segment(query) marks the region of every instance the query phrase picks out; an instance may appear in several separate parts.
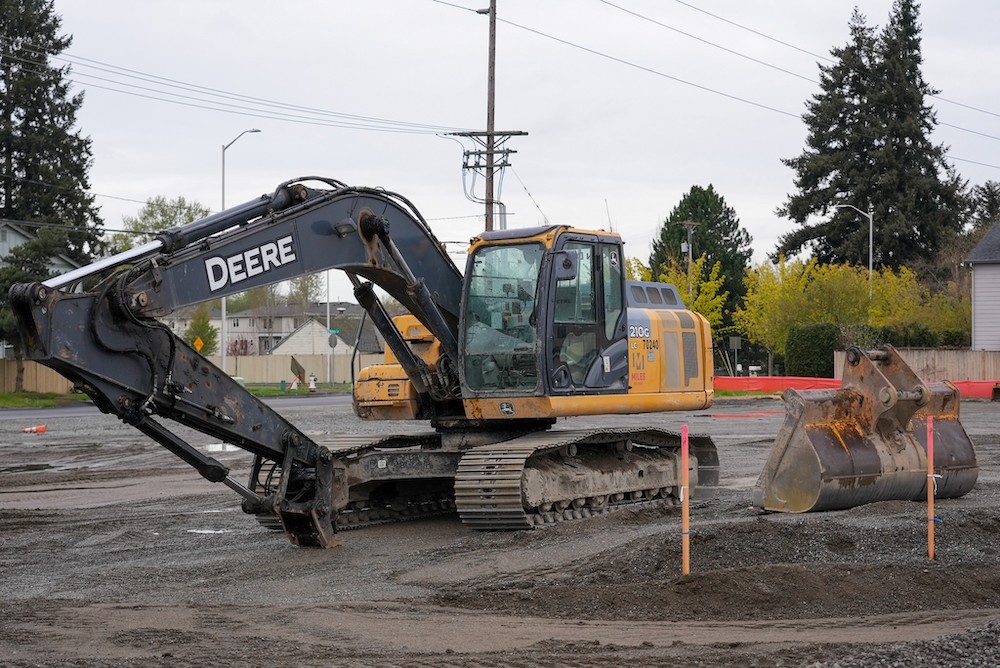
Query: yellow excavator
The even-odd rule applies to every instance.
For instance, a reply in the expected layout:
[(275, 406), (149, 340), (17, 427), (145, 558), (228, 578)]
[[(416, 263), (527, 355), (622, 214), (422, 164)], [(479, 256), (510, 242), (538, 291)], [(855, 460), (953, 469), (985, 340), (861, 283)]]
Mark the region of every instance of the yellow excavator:
[[(673, 285), (626, 280), (622, 242), (617, 234), (560, 226), (484, 232), (472, 240), (463, 276), (415, 207), (401, 195), (314, 176), (281, 183), (273, 193), (159, 234), (154, 241), (43, 282), (13, 285), (9, 296), (28, 357), (59, 371), (105, 412), (119, 417), (196, 469), (207, 480), (225, 484), (243, 498), (243, 509), (299, 545), (333, 547), (336, 530), (455, 510), (464, 522), (479, 529), (520, 529), (599, 514), (623, 505), (680, 498), (682, 481), (680, 439), (676, 433), (646, 427), (553, 429), (557, 417), (703, 409), (712, 404), (712, 336), (705, 318), (685, 308)], [(322, 443), (308, 436), (210, 362), (157, 319), (178, 308), (326, 269), (341, 269), (352, 279), (357, 300), (387, 343), (386, 363), (361, 370), (354, 387), (354, 410), (364, 420), (426, 420), (432, 428), (424, 433), (373, 437), (338, 436)], [(165, 418), (244, 449), (254, 457), (246, 484), (163, 422)], [(690, 486), (718, 483), (719, 453), (709, 437), (690, 438)], [(401, 302), (410, 315), (391, 318), (374, 288)], [(829, 488), (828, 483), (781, 473), (770, 476), (792, 485)], [(874, 470), (865, 462), (854, 472), (856, 485)], [(778, 509), (765, 492), (760, 505)], [(847, 404), (846, 420), (861, 414)]]
[[(483, 233), (473, 240), (463, 277), (417, 210), (404, 197), (378, 189), (352, 187), (335, 180), (309, 177), (283, 183), (271, 194), (161, 234), (152, 242), (41, 283), (14, 285), (9, 296), (29, 357), (64, 374), (103, 411), (116, 415), (194, 467), (207, 480), (224, 483), (243, 497), (243, 508), (301, 545), (333, 546), (335, 530), (456, 509), (464, 522), (481, 529), (512, 529), (586, 517), (626, 504), (679, 498), (682, 478), (679, 435), (651, 428), (551, 430), (560, 416), (701, 409), (712, 404), (712, 340), (706, 319), (686, 309), (672, 285), (626, 281), (621, 239), (615, 234), (556, 226)], [(329, 268), (344, 270), (355, 285), (355, 296), (387, 343), (387, 363), (363, 370), (355, 383), (355, 409), (363, 419), (425, 419), (433, 428), (425, 433), (382, 437), (341, 437), (320, 444), (261, 402), (157, 320), (177, 308)], [(248, 450), (254, 457), (250, 479), (245, 484), (232, 477), (226, 467), (172, 431), (162, 417)], [(718, 453), (709, 437), (691, 438), (691, 486), (718, 481)], [(393, 320), (380, 301), (375, 286), (402, 304), (411, 315)]]

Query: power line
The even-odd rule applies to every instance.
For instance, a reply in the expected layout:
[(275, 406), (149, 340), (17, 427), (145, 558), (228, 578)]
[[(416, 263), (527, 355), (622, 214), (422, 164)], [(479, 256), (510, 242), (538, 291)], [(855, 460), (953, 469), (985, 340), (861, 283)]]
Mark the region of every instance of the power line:
[[(778, 44), (830, 63), (835, 63), (835, 60), (826, 55), (818, 54), (744, 25), (708, 11), (683, 0), (674, 0), (679, 4), (723, 22)], [(1000, 117), (1000, 113), (984, 109), (937, 95), (932, 95), (928, 97), (995, 117)]]
[[(665, 73), (555, 36), (499, 17), (497, 20), (517, 28), (618, 63), (622, 64), (718, 95), (790, 117), (798, 119), (802, 116), (793, 113), (676, 77)], [(721, 45), (709, 41), (613, 3), (606, 0), (597, 0), (604, 4), (639, 18), (740, 57), (783, 73), (819, 85), (819, 81), (758, 59)], [(794, 49), (829, 62), (836, 62), (828, 57), (819, 55), (694, 6), (680, 0), (675, 1), (717, 19), (790, 48)], [(945, 122), (938, 122), (939, 125), (979, 136), (1000, 141), (1000, 137)], [(442, 0), (430, 0), (438, 4), (475, 13), (475, 10)], [(931, 97), (989, 114), (994, 113), (936, 96)]]
[[(695, 83), (609, 54), (596, 50), (514, 22), (497, 17), (498, 21), (525, 31), (582, 51), (664, 78), (717, 95), (786, 116), (798, 119), (800, 115), (761, 103)], [(432, 0), (436, 2), (441, 2), (441, 0)]]
[[(680, 34), (705, 44), (780, 72), (817, 85), (821, 84), (818, 80), (799, 74), (745, 54), (686, 32), (642, 14), (622, 7), (607, 0), (599, 0), (597, 1), (640, 19)], [(831, 63), (836, 63), (833, 59), (817, 55), (763, 34), (759, 32), (705, 11), (699, 8), (691, 7), (710, 16), (781, 44), (823, 59)], [(992, 135), (975, 130), (949, 123), (938, 121), (938, 125), (987, 138), (1000, 141), (1000, 137)], [(680, 0), (676, 0), (687, 6), (692, 6)], [(934, 95), (927, 95), (932, 98), (941, 99)]]
[[(51, 55), (28, 45), (25, 50), (49, 58), (65, 62), (72, 66), (87, 68), (123, 77), (124, 81), (77, 71), (66, 77), (69, 81), (84, 86), (182, 106), (258, 118), (303, 124), (382, 132), (431, 135), (446, 131), (456, 131), (462, 128), (402, 121), (332, 111), (238, 94), (139, 72), (75, 55)], [(8, 54), (10, 59), (21, 63), (24, 70), (34, 73), (40, 73), (25, 66), (48, 67), (45, 62)], [(131, 83), (129, 78), (167, 88), (160, 88)], [(172, 91), (171, 88), (195, 94), (189, 95)], [(91, 82), (100, 81), (110, 86)], [(134, 89), (125, 90), (116, 86)]]
[(734, 55), (794, 77), (813, 83), (817, 83), (814, 79), (794, 72), (753, 57), (746, 54), (710, 41), (674, 27), (647, 16), (615, 4), (607, 0), (597, 0), (608, 6), (684, 36)]

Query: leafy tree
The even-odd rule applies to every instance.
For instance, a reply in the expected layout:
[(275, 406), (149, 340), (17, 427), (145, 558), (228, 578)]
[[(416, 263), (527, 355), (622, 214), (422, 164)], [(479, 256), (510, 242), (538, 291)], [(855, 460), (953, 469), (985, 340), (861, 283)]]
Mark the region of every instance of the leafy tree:
[(723, 288), (726, 279), (721, 273), (721, 262), (716, 262), (711, 269), (706, 271), (705, 266), (707, 262), (706, 256), (702, 255), (687, 266), (683, 266), (675, 259), (669, 258), (661, 269), (658, 281), (674, 285), (681, 294), (688, 309), (699, 313), (707, 319), (714, 330), (721, 328), (723, 321), (723, 309), (729, 295)]
[(321, 293), (321, 273), (311, 273), (294, 278), (288, 281), (289, 288), (288, 301), (289, 304), (297, 304), (306, 306), (317, 301)]
[(284, 297), (278, 293), (278, 284), (271, 284), (257, 287), (229, 297), (228, 302), (230, 312), (239, 312), (252, 309), (256, 312), (269, 309), (277, 304), (284, 303)]
[(763, 345), (773, 353), (785, 355), (789, 334), (794, 326), (834, 322), (840, 329), (843, 343), (871, 347), (886, 342), (875, 330), (901, 331), (914, 328), (918, 324), (925, 329), (953, 340), (964, 338), (964, 332), (971, 330), (971, 309), (968, 305), (968, 295), (953, 285), (949, 290), (932, 293), (923, 286), (914, 272), (904, 267), (897, 271), (884, 267), (873, 276), (871, 300), (858, 297), (868, 292), (867, 269), (846, 264), (822, 265), (816, 259), (789, 261), (782, 258), (776, 265), (764, 264), (751, 270), (747, 276), (747, 293), (743, 307), (736, 312), (736, 321), (748, 338)]
[[(196, 201), (189, 201), (181, 196), (169, 201), (164, 196), (156, 196), (148, 200), (136, 216), (124, 216), (122, 220), (126, 231), (113, 234), (110, 243), (112, 253), (122, 252), (131, 248), (137, 244), (146, 242), (156, 232), (192, 222), (209, 215), (211, 211)], [(144, 239), (142, 233), (148, 233)]]
[(746, 293), (743, 304), (734, 315), (734, 321), (741, 331), (752, 341), (762, 345), (772, 354), (784, 354), (789, 331), (794, 325), (804, 322), (804, 307), (802, 298), (811, 269), (816, 263), (799, 260), (789, 261), (782, 257), (776, 264), (765, 263), (748, 271), (745, 278)]
[(686, 253), (681, 253), (681, 244), (688, 241), (687, 221), (693, 223), (691, 238), (691, 258), (705, 256), (704, 268), (712, 270), (718, 263), (723, 281), (722, 291), (728, 294), (723, 311), (727, 323), (745, 291), (743, 279), (752, 253), (750, 235), (742, 228), (734, 210), (726, 204), (725, 199), (710, 185), (706, 188), (693, 185), (664, 221), (657, 239), (653, 241), (649, 264), (653, 274), (658, 274), (671, 258), (676, 262), (686, 261)]
[(245, 337), (237, 337), (230, 341), (227, 350), (227, 355), (231, 357), (248, 356), (254, 355), (256, 348), (253, 340)]
[(6, 259), (0, 282), (4, 312), (0, 316), (0, 338), (13, 342), (18, 365), (15, 389), (23, 390), (23, 348), (5, 301), (11, 282), (43, 280), (51, 274), (50, 259), (58, 252), (83, 265), (102, 249), (97, 226), (102, 222), (89, 190), (88, 172), (92, 162), (91, 141), (74, 130), (77, 113), (83, 102), (82, 94), (70, 95), (69, 66), (55, 67), (50, 61), (70, 46), (71, 37), (60, 34), (61, 18), (54, 13), (52, 0), (0, 0), (0, 173), (0, 216), (20, 222), (29, 229), (41, 223), (37, 236), (13, 250)]
[(878, 34), (866, 24), (865, 19), (856, 9), (849, 24), (851, 39), (846, 46), (831, 50), (836, 62), (820, 66), (820, 92), (810, 101), (804, 118), (809, 130), (805, 150), (800, 156), (782, 161), (794, 170), (796, 191), (777, 212), (803, 227), (780, 238), (776, 255), (793, 254), (808, 250), (822, 263), (867, 263), (869, 219), (850, 208), (833, 208), (837, 204), (848, 204), (873, 214), (875, 263), (895, 268), (915, 261), (931, 259), (941, 246), (959, 232), (966, 203), (964, 184), (945, 160), (945, 148), (928, 140), (937, 121), (925, 98), (938, 92), (925, 83), (919, 68), (922, 62), (917, 6), (914, 0), (895, 0), (887, 27)]
[(627, 258), (625, 267), (627, 280), (640, 281), (651, 281), (652, 271), (642, 261), (636, 258)]
[(219, 349), (219, 330), (210, 324), (209, 308), (207, 303), (202, 303), (197, 306), (192, 314), (189, 325), (182, 336), (183, 340), (189, 344), (194, 345), (195, 340), (199, 338), (203, 341), (203, 346), (200, 352), (203, 355), (214, 355)]

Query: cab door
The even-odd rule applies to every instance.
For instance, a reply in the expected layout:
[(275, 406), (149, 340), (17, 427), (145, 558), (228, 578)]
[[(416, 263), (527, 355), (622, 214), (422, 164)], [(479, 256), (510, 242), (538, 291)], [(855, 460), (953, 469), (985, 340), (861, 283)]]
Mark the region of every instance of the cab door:
[(546, 353), (548, 386), (551, 394), (588, 393), (627, 392), (628, 366), (625, 312), (623, 305), (624, 269), (620, 242), (616, 239), (603, 239), (599, 236), (568, 233), (561, 236), (557, 242), (548, 283), (551, 297), (548, 312)]

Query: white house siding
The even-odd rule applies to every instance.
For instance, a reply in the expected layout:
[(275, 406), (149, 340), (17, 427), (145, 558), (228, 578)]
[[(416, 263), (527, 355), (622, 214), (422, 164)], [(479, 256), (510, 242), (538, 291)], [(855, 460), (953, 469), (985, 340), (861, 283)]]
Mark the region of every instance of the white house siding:
[(279, 355), (324, 355), (332, 353), (336, 355), (351, 353), (351, 348), (338, 337), (337, 347), (332, 350), (329, 346), (329, 334), (327, 329), (320, 323), (314, 320), (310, 321), (282, 340), (280, 344), (274, 347), (272, 354)]
[(1000, 264), (976, 263), (973, 268), (972, 301), (973, 305), (972, 320), (972, 350), (1000, 350)]

